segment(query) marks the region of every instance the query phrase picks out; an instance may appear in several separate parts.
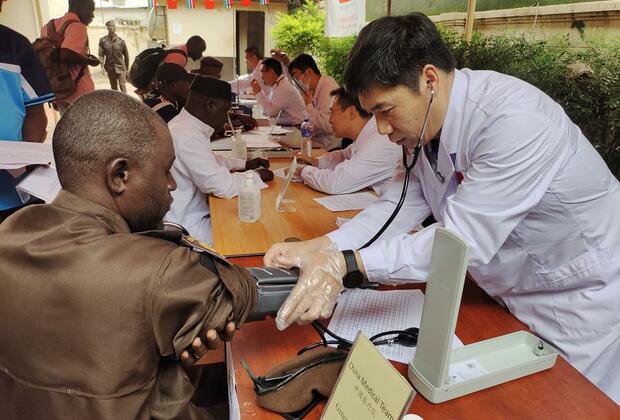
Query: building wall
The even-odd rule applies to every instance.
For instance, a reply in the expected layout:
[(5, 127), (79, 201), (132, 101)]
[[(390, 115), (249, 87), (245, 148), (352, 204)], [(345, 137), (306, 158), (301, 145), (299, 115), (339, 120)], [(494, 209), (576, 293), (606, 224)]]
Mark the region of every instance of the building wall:
[(0, 24), (4, 25), (20, 33), (25, 36), (31, 41), (37, 38), (40, 32), (38, 14), (36, 10), (36, 3), (30, 0), (11, 0), (3, 3), (0, 15)]
[[(572, 44), (579, 45), (589, 39), (617, 39), (620, 35), (620, 0), (580, 3), (552, 6), (534, 7), (476, 12), (474, 30), (486, 34), (506, 34), (521, 33), (534, 39), (544, 40), (559, 36), (568, 36)], [(430, 17), (433, 21), (460, 31), (464, 31), (466, 13), (445, 13)]]

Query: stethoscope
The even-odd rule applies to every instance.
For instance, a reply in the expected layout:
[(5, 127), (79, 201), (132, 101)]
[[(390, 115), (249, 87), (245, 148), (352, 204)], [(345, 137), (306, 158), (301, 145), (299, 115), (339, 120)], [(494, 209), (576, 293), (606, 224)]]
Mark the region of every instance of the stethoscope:
[[(412, 162), (408, 163), (407, 149), (403, 144), (402, 149), (402, 162), (405, 169), (405, 178), (403, 183), (403, 187), (399, 201), (396, 207), (381, 229), (367, 242), (359, 248), (360, 250), (369, 246), (377, 240), (382, 235), (392, 222), (400, 210), (405, 200), (409, 182), (410, 173), (416, 164), (423, 147), (423, 139), (427, 126), (431, 109), (435, 94), (433, 87), (430, 81), (427, 81), (427, 85), (430, 90), (430, 96), (426, 112), (420, 134), (418, 142), (414, 150)], [(435, 175), (441, 183), (445, 182), (445, 177), (439, 172), (435, 166), (433, 169)]]

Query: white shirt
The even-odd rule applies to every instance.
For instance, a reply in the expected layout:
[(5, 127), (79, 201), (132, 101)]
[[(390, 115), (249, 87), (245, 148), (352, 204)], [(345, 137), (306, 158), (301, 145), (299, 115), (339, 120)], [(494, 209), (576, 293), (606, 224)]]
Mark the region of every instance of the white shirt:
[(330, 150), (340, 146), (342, 139), (335, 136), (332, 128), (329, 122), (330, 116), (330, 106), (332, 98), (330, 93), (339, 88), (338, 84), (331, 76), (321, 76), (312, 97), (312, 101), (306, 105), (306, 111), (309, 119), (313, 125), (313, 143), (318, 146), (326, 150)]
[[(412, 173), (405, 203), (382, 240), (360, 252), (370, 279), (392, 282), (422, 280), (427, 278), (435, 227), (444, 226), (464, 238), (470, 245), (469, 269), (480, 286), (489, 294), (505, 304), (512, 313), (540, 336), (556, 346), (565, 358), (615, 401), (620, 404), (620, 186), (600, 156), (559, 105), (533, 86), (514, 78), (493, 72), (466, 70), (456, 72), (439, 146), (438, 169), (447, 179), (441, 184), (423, 153)], [(340, 249), (356, 249), (366, 242), (383, 224), (399, 199), (404, 173), (400, 171), (387, 192), (374, 204), (329, 236)], [(406, 234), (430, 213), (439, 222), (413, 235)], [(458, 183), (459, 173), (465, 177)]]
[(191, 236), (212, 245), (210, 217), (207, 194), (211, 194), (223, 198), (231, 198), (238, 194), (238, 180), (229, 170), (245, 169), (245, 160), (228, 158), (214, 154), (211, 149), (210, 138), (215, 130), (183, 109), (180, 113), (169, 122), (168, 126), (172, 136), (176, 156), (171, 173), (177, 184), (177, 189), (172, 192), (173, 202), (169, 211), (165, 216), (165, 220), (179, 224), (185, 227)]
[(402, 157), (402, 148), (391, 142), (387, 136), (378, 133), (375, 117), (372, 117), (361, 130), (356, 140), (344, 150), (335, 150), (322, 156), (318, 159), (319, 167), (305, 166), (301, 172), (301, 177), (306, 185), (314, 189), (330, 194), (340, 194), (351, 193), (369, 187), (380, 195), (386, 190), (394, 173), (395, 168)]
[(266, 116), (275, 118), (282, 109), (282, 112), (276, 124), (289, 125), (301, 124), (305, 118), (306, 112), (304, 101), (300, 93), (283, 74), (281, 75), (271, 88), (267, 95), (263, 89), (256, 96), (257, 102), (262, 106), (263, 112)]
[(229, 83), (231, 86), (231, 91), (237, 94), (246, 92), (247, 91), (251, 91), (251, 82), (253, 79), (258, 81), (261, 89), (265, 89), (264, 83), (262, 79), (260, 69), (261, 65), (259, 62), (258, 64), (251, 73), (245, 74), (238, 77), (237, 79), (229, 81)]

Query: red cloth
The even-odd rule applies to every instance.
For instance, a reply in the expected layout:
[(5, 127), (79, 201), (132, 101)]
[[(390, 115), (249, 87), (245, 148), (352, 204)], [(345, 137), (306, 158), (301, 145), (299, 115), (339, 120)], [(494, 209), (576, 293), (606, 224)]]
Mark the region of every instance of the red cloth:
[(215, 9), (215, 5), (214, 0), (205, 0), (204, 4), (206, 9)]
[(167, 4), (169, 9), (177, 9), (178, 5), (178, 0), (167, 0)]

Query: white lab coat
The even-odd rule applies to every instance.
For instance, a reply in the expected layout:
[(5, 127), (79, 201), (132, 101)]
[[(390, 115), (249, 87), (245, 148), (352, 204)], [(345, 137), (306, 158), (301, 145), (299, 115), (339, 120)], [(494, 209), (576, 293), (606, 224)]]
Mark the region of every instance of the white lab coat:
[(246, 92), (247, 91), (251, 91), (251, 82), (253, 79), (257, 80), (261, 88), (261, 89), (265, 89), (260, 69), (261, 65), (260, 62), (253, 70), (251, 73), (245, 74), (240, 76), (236, 79), (232, 80), (228, 82), (231, 86), (231, 91), (237, 94)]
[(166, 215), (165, 220), (179, 224), (185, 227), (192, 237), (212, 245), (210, 215), (207, 194), (211, 194), (223, 198), (231, 198), (238, 194), (238, 179), (229, 171), (245, 169), (245, 160), (228, 158), (212, 153), (210, 139), (214, 129), (196, 118), (183, 108), (179, 115), (173, 118), (168, 124), (173, 140), (176, 158), (171, 169), (171, 173), (177, 184), (177, 189), (172, 192), (173, 202), (170, 209)]
[[(558, 104), (537, 89), (520, 80), (494, 72), (465, 70), (456, 72), (439, 146), (438, 169), (447, 179), (443, 184), (437, 179), (424, 152), (412, 172), (406, 200), (398, 216), (380, 242), (360, 252), (370, 279), (397, 282), (426, 279), (435, 227), (444, 226), (459, 234), (470, 244), (470, 271), (478, 283), (487, 293), (506, 305), (511, 312), (540, 336), (555, 345), (565, 358), (615, 401), (620, 404), (620, 186), (599, 155)], [(398, 201), (403, 180), (402, 170), (380, 200), (329, 236), (340, 249), (356, 249), (372, 236), (384, 222)], [(437, 219), (437, 223), (413, 235), (406, 234), (430, 213)]]
[(276, 123), (282, 125), (294, 125), (302, 123), (306, 115), (306, 108), (302, 97), (300, 93), (283, 74), (281, 75), (273, 85), (267, 94), (263, 89), (256, 96), (257, 102), (261, 105), (264, 114), (269, 117), (275, 118), (282, 109), (280, 117)]
[(371, 188), (380, 195), (387, 189), (393, 175), (394, 171), (402, 156), (402, 151), (401, 147), (389, 141), (388, 137), (378, 133), (375, 117), (371, 117), (361, 131), (356, 140), (344, 150), (335, 150), (322, 156), (318, 159), (319, 167), (305, 166), (301, 172), (301, 177), (306, 185), (314, 189), (330, 194), (342, 194), (355, 192), (367, 187)]
[(306, 112), (309, 119), (313, 125), (313, 144), (322, 148), (328, 151), (341, 146), (342, 139), (334, 135), (333, 129), (329, 121), (331, 112), (330, 107), (332, 98), (331, 92), (339, 88), (338, 84), (331, 76), (321, 76), (312, 97), (312, 101), (306, 105)]

